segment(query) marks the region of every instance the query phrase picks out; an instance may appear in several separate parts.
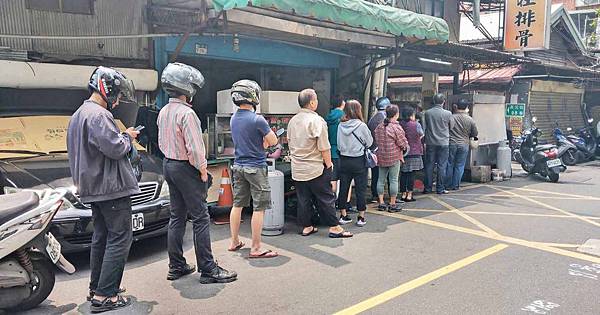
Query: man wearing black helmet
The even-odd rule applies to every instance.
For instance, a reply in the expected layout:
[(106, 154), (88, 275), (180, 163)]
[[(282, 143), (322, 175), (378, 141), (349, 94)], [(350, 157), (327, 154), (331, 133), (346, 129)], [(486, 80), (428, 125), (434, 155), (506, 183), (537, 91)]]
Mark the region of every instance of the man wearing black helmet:
[(449, 194), (445, 186), (446, 176), (446, 172), (449, 154), (450, 131), (453, 125), (452, 114), (450, 111), (444, 109), (443, 106), (447, 100), (443, 94), (439, 93), (433, 96), (433, 107), (425, 112), (423, 116), (423, 126), (425, 133), (426, 152), (425, 159), (425, 188), (424, 193), (428, 193), (432, 192), (433, 182), (433, 175), (434, 169), (437, 164), (437, 171), (436, 190), (437, 194)]
[(193, 225), (195, 255), (198, 267), (201, 272), (200, 283), (223, 283), (235, 281), (238, 277), (235, 272), (226, 270), (217, 265), (212, 254), (209, 227), (210, 220), (206, 201), (207, 195), (212, 179), (207, 170), (207, 163), (202, 135), (201, 123), (193, 109), (191, 103), (192, 99), (199, 89), (203, 87), (205, 81), (200, 71), (190, 66), (179, 63), (170, 63), (163, 71), (161, 79), (162, 88), (169, 94), (169, 103), (161, 109), (157, 120), (158, 128), (159, 147), (164, 155), (163, 168), (165, 178), (169, 186), (171, 213), (168, 231), (168, 241), (169, 271), (166, 280), (175, 280), (194, 272), (196, 268), (193, 264), (188, 264), (183, 254), (183, 240), (188, 213)]
[(245, 244), (239, 240), (239, 232), (242, 209), (250, 206), (250, 200), (253, 200), (253, 213), (251, 223), (252, 241), (249, 258), (272, 258), (278, 256), (276, 252), (269, 250), (262, 250), (261, 245), (261, 233), (263, 225), (264, 211), (271, 206), (271, 189), (269, 183), (265, 149), (278, 143), (277, 137), (265, 119), (254, 112), (260, 101), (261, 88), (256, 82), (249, 80), (241, 80), (234, 83), (231, 90), (232, 100), (239, 108), (232, 118), (230, 124), (235, 150), (235, 157), (233, 169), (234, 189), (234, 197), (233, 206), (230, 216), (230, 223), (232, 242), (229, 251), (236, 251), (242, 248)]
[(67, 144), (70, 168), (74, 184), (82, 202), (91, 204), (94, 229), (90, 253), (91, 280), (89, 298), (92, 312), (103, 312), (131, 305), (131, 300), (120, 295), (123, 290), (119, 288), (132, 239), (131, 212), (132, 212), (130, 196), (140, 192), (128, 155), (134, 145), (133, 140), (140, 133), (133, 128), (129, 128), (121, 134), (110, 111), (119, 105), (119, 101), (132, 100), (134, 93), (133, 84), (124, 75), (113, 69), (99, 66), (93, 73), (88, 84), (91, 95), (72, 116), (68, 126)]

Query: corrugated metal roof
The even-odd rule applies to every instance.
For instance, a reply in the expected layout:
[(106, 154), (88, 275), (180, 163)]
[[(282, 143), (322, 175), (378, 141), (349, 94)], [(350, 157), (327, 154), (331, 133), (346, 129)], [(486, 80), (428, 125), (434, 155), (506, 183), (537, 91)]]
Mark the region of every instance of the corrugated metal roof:
[[(0, 1), (0, 33), (5, 34), (18, 34), (31, 35), (31, 26), (27, 21), (29, 20), (28, 11), (26, 8), (24, 0), (20, 0), (18, 1)], [(0, 38), (0, 46), (8, 47), (16, 49), (28, 50), (32, 50), (32, 40), (28, 39), (14, 39)]]
[[(520, 66), (514, 66), (510, 67), (507, 67), (495, 69), (489, 69), (471, 70), (463, 72), (459, 77), (461, 84), (472, 82), (491, 84), (506, 84), (511, 82), (513, 76), (517, 74), (520, 70)], [(387, 83), (394, 87), (400, 87), (417, 86), (422, 84), (422, 76), (417, 77), (405, 77), (389, 78)], [(453, 76), (439, 76), (438, 83), (441, 84), (453, 84)], [(464, 77), (465, 81), (463, 83), (462, 81)]]
[[(26, 9), (26, 0), (12, 0), (10, 1), (0, 1), (0, 32), (5, 34), (42, 35), (57, 36), (146, 34), (146, 26), (143, 19), (143, 11), (146, 1), (142, 0), (123, 1), (119, 0), (94, 0), (94, 15), (77, 14), (32, 10)], [(88, 40), (42, 40), (0, 39), (0, 46), (8, 46), (12, 48), (30, 50), (46, 53), (70, 56), (95, 56), (144, 59), (148, 57), (147, 46), (147, 39), (110, 39)]]

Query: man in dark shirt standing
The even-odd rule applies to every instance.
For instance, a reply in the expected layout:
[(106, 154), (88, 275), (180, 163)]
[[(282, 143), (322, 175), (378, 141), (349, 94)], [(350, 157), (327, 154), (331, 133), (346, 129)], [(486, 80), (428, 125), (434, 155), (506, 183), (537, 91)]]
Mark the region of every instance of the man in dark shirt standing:
[(261, 232), (263, 227), (264, 211), (271, 206), (271, 189), (269, 183), (265, 149), (278, 143), (277, 137), (265, 119), (254, 112), (260, 101), (260, 87), (256, 82), (249, 80), (241, 80), (233, 84), (231, 91), (232, 100), (239, 108), (231, 119), (230, 123), (235, 150), (235, 159), (233, 168), (234, 190), (234, 204), (230, 214), (230, 224), (232, 241), (229, 251), (236, 251), (242, 248), (245, 244), (239, 240), (239, 232), (242, 209), (250, 206), (250, 199), (253, 199), (253, 212), (251, 224), (252, 234), (252, 243), (249, 258), (270, 258), (278, 256), (276, 252), (261, 249)]
[(466, 99), (461, 98), (456, 105), (456, 113), (452, 115), (453, 127), (450, 131), (449, 160), (447, 168), (447, 177), (446, 184), (449, 190), (458, 190), (460, 185), (468, 155), (470, 139), (478, 137), (478, 131), (475, 122), (468, 114), (468, 108), (470, 104)]
[(134, 94), (133, 84), (120, 73), (113, 69), (99, 66), (92, 74), (88, 87), (92, 94), (73, 115), (69, 123), (67, 135), (67, 144), (70, 168), (74, 183), (82, 202), (91, 204), (94, 229), (90, 253), (90, 265), (91, 269), (90, 294), (88, 298), (91, 302), (91, 309), (93, 313), (113, 310), (130, 305), (131, 300), (120, 295), (123, 291), (119, 289), (132, 240), (132, 212), (130, 196), (140, 192), (128, 155), (134, 145), (133, 141), (140, 132), (131, 127), (121, 134), (110, 111), (118, 105), (120, 100), (131, 99)]
[(447, 100), (443, 94), (439, 93), (433, 96), (433, 107), (423, 114), (423, 126), (425, 133), (426, 152), (425, 161), (425, 173), (426, 173), (424, 194), (432, 192), (433, 180), (433, 172), (437, 164), (436, 192), (439, 194), (447, 194), (448, 192), (445, 187), (446, 173), (449, 151), (450, 132), (453, 123), (451, 112), (442, 108)]

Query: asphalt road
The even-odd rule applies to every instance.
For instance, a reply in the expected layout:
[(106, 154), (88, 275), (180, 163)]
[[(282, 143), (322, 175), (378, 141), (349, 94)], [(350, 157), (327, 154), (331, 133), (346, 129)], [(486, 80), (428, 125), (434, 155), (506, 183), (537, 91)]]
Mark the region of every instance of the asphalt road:
[[(446, 196), (422, 196), (399, 215), (371, 211), (366, 227), (347, 226), (355, 235), (354, 239), (336, 240), (326, 238), (326, 227), (311, 237), (300, 237), (294, 222), (288, 222), (286, 233), (281, 236), (264, 238), (267, 248), (277, 250), (282, 256), (269, 260), (248, 260), (248, 248), (238, 253), (227, 252), (229, 226), (211, 226), (214, 253), (220, 264), (239, 272), (239, 280), (231, 284), (200, 285), (197, 274), (172, 282), (167, 281), (166, 237), (161, 237), (134, 244), (123, 282), (135, 301), (133, 306), (113, 314), (285, 314), (355, 314), (362, 311), (371, 314), (600, 314), (600, 257), (577, 251), (589, 239), (600, 239), (600, 163), (570, 168), (556, 185), (535, 177), (526, 177), (519, 170), (512, 180), (488, 185), (473, 185)], [(89, 313), (89, 304), (85, 302), (89, 273), (86, 255), (69, 256), (79, 270), (74, 276), (60, 275), (53, 293), (43, 305), (27, 314), (62, 314)], [(194, 256), (189, 227), (185, 244), (186, 256), (191, 262)], [(243, 225), (244, 242), (249, 243), (249, 219)], [(593, 252), (594, 247), (585, 247), (584, 251)]]

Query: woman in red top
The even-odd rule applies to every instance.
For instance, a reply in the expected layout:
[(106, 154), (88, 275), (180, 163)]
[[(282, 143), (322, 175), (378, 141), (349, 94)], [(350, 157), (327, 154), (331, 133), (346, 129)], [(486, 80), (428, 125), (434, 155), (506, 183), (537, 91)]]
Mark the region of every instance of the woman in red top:
[[(400, 172), (401, 163), (403, 163), (403, 154), (407, 147), (407, 142), (404, 131), (398, 122), (399, 114), (399, 108), (395, 105), (391, 105), (386, 108), (386, 119), (375, 130), (375, 138), (378, 145), (378, 149), (376, 153), (378, 159), (379, 177), (377, 184), (378, 199), (379, 203), (378, 210), (384, 211), (395, 212), (401, 211), (401, 206), (396, 202), (398, 191), (398, 180)], [(389, 208), (384, 202), (384, 194), (385, 182), (388, 177), (389, 174), (389, 191), (390, 201)]]

